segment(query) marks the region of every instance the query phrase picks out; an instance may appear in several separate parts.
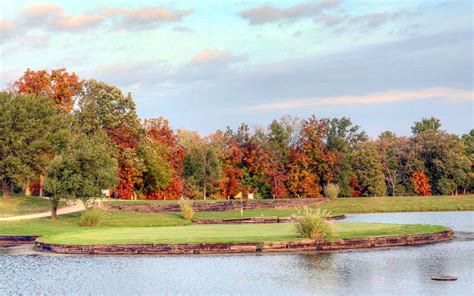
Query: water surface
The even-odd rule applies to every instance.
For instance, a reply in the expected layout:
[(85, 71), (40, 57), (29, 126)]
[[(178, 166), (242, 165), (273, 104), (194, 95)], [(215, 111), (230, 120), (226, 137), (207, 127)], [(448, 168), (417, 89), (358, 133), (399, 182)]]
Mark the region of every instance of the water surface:
[[(349, 215), (345, 221), (397, 223), (420, 223), (445, 225), (463, 233), (454, 241), (425, 246), (339, 253), (309, 254), (194, 256), (155, 257), (151, 256), (116, 256), (98, 257), (88, 256), (0, 255), (0, 294), (109, 295), (166, 294), (193, 294), (312, 295), (474, 295), (474, 285), (473, 263), (474, 247), (473, 232), (474, 226), (474, 212), (428, 212), (424, 213), (401, 213)], [(459, 277), (456, 282), (437, 282), (430, 279), (434, 275), (451, 275)]]

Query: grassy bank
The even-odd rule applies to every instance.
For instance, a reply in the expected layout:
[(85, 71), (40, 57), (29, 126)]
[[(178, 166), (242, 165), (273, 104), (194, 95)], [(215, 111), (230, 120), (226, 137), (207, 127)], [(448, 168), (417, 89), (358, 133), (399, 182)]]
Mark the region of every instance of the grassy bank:
[[(301, 239), (295, 231), (293, 224), (255, 224), (253, 225), (195, 225), (183, 227), (150, 227), (99, 229), (94, 229), (78, 232), (69, 232), (60, 234), (44, 236), (41, 241), (50, 243), (71, 244), (93, 244), (134, 243), (202, 243), (250, 242), (292, 241)], [(358, 223), (338, 223), (337, 226), (339, 235), (342, 239), (375, 236), (416, 234), (437, 232), (448, 229), (442, 226), (418, 225), (380, 224)]]
[(50, 201), (46, 199), (38, 197), (30, 196), (24, 196), (11, 194), (9, 198), (7, 199), (0, 197), (0, 217), (5, 217), (21, 215), (36, 213), (45, 212), (50, 210)]
[(426, 197), (412, 196), (390, 197), (376, 197), (354, 198), (340, 198), (321, 205), (335, 214), (362, 213), (389, 212), (407, 212), (430, 211), (457, 211), (474, 210), (474, 195), (467, 195), (463, 196), (434, 196)]
[[(43, 218), (39, 219), (4, 222), (0, 222), (0, 235), (40, 235), (57, 234), (67, 232), (80, 232), (90, 230), (88, 227), (81, 227), (78, 225), (80, 213), (74, 213), (72, 214), (58, 216), (57, 220), (53, 221), (49, 218)], [(142, 213), (119, 211), (100, 211), (102, 215), (100, 226), (94, 229), (109, 229), (119, 227), (151, 227), (174, 226), (188, 225), (190, 222), (183, 219), (177, 214), (164, 214)]]
[[(321, 207), (330, 210), (333, 215), (337, 215), (355, 213), (397, 212), (439, 211), (447, 211), (474, 210), (474, 195), (468, 195), (464, 196), (442, 196), (420, 197), (415, 196), (397, 197), (375, 197), (353, 198), (340, 198), (328, 202), (321, 205)], [(218, 212), (200, 212), (195, 214), (195, 218), (204, 218), (227, 219), (253, 217), (267, 217), (271, 216), (280, 217), (287, 217), (298, 213), (298, 209), (292, 210), (283, 210), (265, 209), (263, 210), (244, 210), (243, 216), (239, 210)]]

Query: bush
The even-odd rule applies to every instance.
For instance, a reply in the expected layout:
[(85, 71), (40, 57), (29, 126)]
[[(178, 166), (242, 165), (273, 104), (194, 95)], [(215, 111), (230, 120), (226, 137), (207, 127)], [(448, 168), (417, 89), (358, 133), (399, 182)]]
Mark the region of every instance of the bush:
[(325, 196), (331, 199), (333, 199), (337, 198), (338, 194), (339, 194), (340, 190), (339, 186), (337, 184), (329, 183), (324, 188), (324, 192)]
[(102, 218), (102, 216), (101, 212), (95, 209), (89, 209), (81, 213), (80, 219), (78, 224), (82, 227), (94, 227), (99, 225)]
[(331, 218), (331, 212), (327, 210), (319, 208), (313, 209), (306, 207), (304, 207), (302, 212), (300, 212), (301, 217), (297, 223), (295, 223), (296, 231), (301, 235), (306, 238), (313, 239), (319, 243), (333, 243), (338, 242), (339, 238), (335, 230), (333, 222), (328, 220)]
[(191, 221), (194, 215), (194, 211), (192, 207), (192, 202), (188, 200), (182, 199), (181, 199), (179, 203), (180, 205), (182, 217), (186, 220), (187, 220)]

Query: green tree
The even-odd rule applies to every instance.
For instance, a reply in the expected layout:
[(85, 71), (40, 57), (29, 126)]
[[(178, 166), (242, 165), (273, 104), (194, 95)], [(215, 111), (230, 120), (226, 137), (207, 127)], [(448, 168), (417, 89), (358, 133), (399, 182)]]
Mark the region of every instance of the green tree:
[(416, 135), (417, 134), (427, 131), (433, 131), (435, 132), (440, 130), (441, 126), (440, 120), (434, 117), (430, 117), (432, 118), (424, 118), (420, 121), (419, 122), (415, 122), (413, 127), (410, 129), (412, 129), (412, 133)]
[(472, 162), (466, 153), (466, 148), (462, 140), (457, 136), (441, 131), (427, 130), (415, 135), (410, 140), (410, 148), (413, 154), (423, 163), (428, 176), (431, 182), (432, 190), (433, 194), (456, 194), (466, 190), (470, 182), (470, 174), (472, 166)]
[(23, 192), (28, 195), (30, 182), (39, 175), (43, 174), (52, 157), (56, 154), (63, 145), (69, 116), (61, 113), (50, 100), (33, 95), (17, 94), (1, 92), (0, 97), (0, 175), (4, 196), (8, 196), (9, 189), (14, 185), (24, 188)]
[(339, 186), (341, 196), (352, 196), (352, 192), (353, 190), (350, 184), (353, 174), (349, 158), (354, 146), (359, 143), (367, 140), (367, 136), (365, 132), (361, 131), (359, 126), (352, 123), (350, 118), (342, 117), (343, 118), (324, 119), (328, 129), (326, 139), (326, 149), (337, 153), (338, 163), (337, 167), (335, 167), (335, 181)]
[(277, 160), (281, 163), (287, 163), (289, 160), (289, 154), (290, 148), (292, 144), (292, 135), (295, 133), (294, 128), (295, 127), (288, 123), (292, 121), (285, 117), (279, 120), (273, 120), (271, 124), (268, 127), (268, 140), (271, 149)]
[(72, 200), (81, 199), (87, 206), (89, 199), (101, 196), (101, 189), (112, 188), (117, 181), (117, 162), (112, 156), (108, 139), (103, 132), (97, 132), (93, 134), (86, 134), (79, 131), (75, 131), (70, 135), (70, 139), (61, 153), (55, 156), (47, 170), (47, 177), (45, 181), (45, 188), (51, 195), (50, 199), (52, 212), (51, 219), (56, 219), (57, 211), (58, 206), (61, 200)]
[(186, 179), (191, 178), (196, 186), (201, 188), (203, 199), (206, 200), (208, 191), (212, 185), (213, 182), (217, 182), (220, 176), (221, 166), (215, 150), (212, 146), (205, 143), (198, 143), (188, 148), (184, 161), (184, 170), (183, 174)]
[(136, 107), (130, 93), (125, 96), (119, 88), (96, 80), (89, 80), (84, 83), (83, 91), (79, 96), (78, 104), (79, 109), (76, 113), (82, 129), (84, 132), (95, 131), (100, 128), (106, 131), (118, 128), (124, 125), (136, 132), (140, 131), (140, 123), (136, 111)]
[(114, 86), (94, 80), (89, 80), (84, 83), (83, 90), (79, 97), (78, 104), (79, 108), (75, 113), (75, 117), (78, 124), (85, 133), (93, 133), (100, 130), (105, 131), (111, 143), (111, 148), (114, 152), (114, 157), (118, 160), (119, 166), (119, 181), (115, 190), (121, 198), (130, 199), (136, 197), (136, 189), (142, 181), (141, 168), (141, 162), (137, 152), (138, 144), (145, 133), (136, 114), (136, 107), (130, 93), (125, 96), (121, 90)]
[(152, 192), (158, 191), (163, 189), (171, 183), (171, 170), (170, 165), (167, 160), (169, 153), (167, 147), (150, 137), (146, 137), (138, 144), (138, 155), (142, 162), (141, 166), (143, 179), (142, 186), (145, 195)]
[(468, 156), (471, 162), (471, 169), (468, 175), (468, 184), (469, 184), (464, 193), (466, 193), (466, 191), (472, 192), (474, 189), (474, 129), (471, 129), (469, 133), (462, 136), (463, 141), (465, 146), (467, 156)]
[(362, 196), (387, 196), (387, 188), (385, 183), (384, 170), (382, 162), (382, 157), (379, 151), (377, 142), (373, 141), (369, 141), (358, 144), (351, 154), (351, 161), (353, 168), (355, 174), (359, 183), (363, 187)]
[[(392, 196), (396, 196), (400, 187), (402, 163), (401, 164), (402, 150), (403, 146), (405, 142), (404, 139), (398, 138), (394, 133), (389, 131), (385, 131), (379, 135), (378, 141), (381, 157), (385, 179), (387, 186), (388, 194)], [(400, 191), (405, 192), (405, 189)], [(410, 177), (408, 174), (408, 179)]]

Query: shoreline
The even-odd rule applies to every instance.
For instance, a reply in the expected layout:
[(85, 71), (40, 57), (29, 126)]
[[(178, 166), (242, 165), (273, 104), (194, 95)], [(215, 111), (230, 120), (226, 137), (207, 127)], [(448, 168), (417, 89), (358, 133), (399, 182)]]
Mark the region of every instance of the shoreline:
[(237, 243), (204, 243), (182, 244), (115, 244), (93, 245), (74, 245), (47, 243), (35, 239), (34, 244), (34, 250), (41, 252), (59, 254), (90, 255), (206, 255), (237, 254), (287, 253), (346, 251), (362, 249), (368, 250), (374, 249), (409, 246), (416, 246), (430, 244), (452, 240), (454, 236), (454, 232), (451, 229), (432, 233), (411, 235), (389, 236), (379, 236), (354, 239), (346, 239), (334, 244), (321, 243), (317, 243), (313, 240), (306, 240), (257, 243), (253, 242)]

